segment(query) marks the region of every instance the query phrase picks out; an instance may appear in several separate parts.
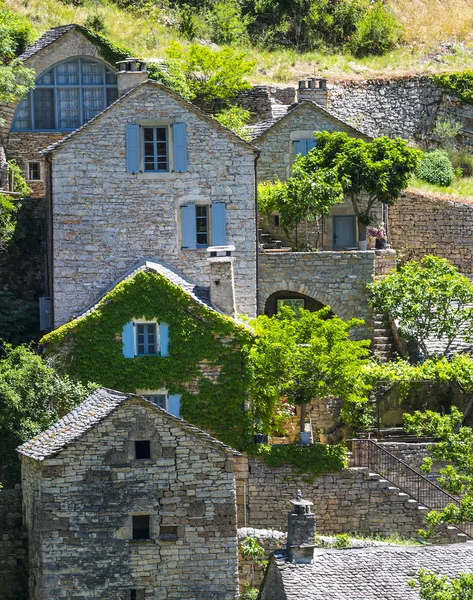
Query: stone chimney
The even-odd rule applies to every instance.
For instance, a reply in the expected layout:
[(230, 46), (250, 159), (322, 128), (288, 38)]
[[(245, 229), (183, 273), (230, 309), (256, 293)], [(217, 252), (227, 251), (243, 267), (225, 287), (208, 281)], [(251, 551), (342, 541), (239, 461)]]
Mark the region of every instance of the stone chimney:
[(307, 500), (302, 499), (301, 491), (297, 489), (296, 499), (290, 501), (294, 508), (288, 515), (288, 519), (287, 548), (290, 561), (299, 564), (313, 563), (314, 547), (314, 539), (316, 528), (315, 514), (311, 512), (312, 502)]
[(308, 100), (313, 101), (326, 109), (328, 101), (327, 81), (326, 79), (310, 78), (308, 79), (299, 81), (297, 93), (297, 101)]
[(214, 246), (206, 248), (209, 255), (208, 260), (210, 264), (210, 297), (212, 305), (218, 310), (229, 316), (234, 317), (235, 315), (234, 273), (232, 252), (235, 250), (235, 246)]
[(136, 58), (127, 58), (117, 63), (119, 70), (117, 74), (118, 90), (118, 95), (121, 96), (133, 88), (147, 80), (148, 76), (148, 73), (146, 69), (146, 63)]

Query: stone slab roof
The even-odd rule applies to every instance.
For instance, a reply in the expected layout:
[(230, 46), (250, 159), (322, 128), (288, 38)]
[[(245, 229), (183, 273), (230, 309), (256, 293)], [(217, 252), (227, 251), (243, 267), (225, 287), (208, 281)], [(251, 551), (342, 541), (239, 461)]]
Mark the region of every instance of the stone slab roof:
[(70, 31), (77, 28), (79, 29), (83, 29), (81, 26), (74, 24), (65, 25), (56, 27), (49, 30), (24, 51), (19, 58), (22, 60), (26, 60), (56, 41)]
[(120, 283), (132, 279), (137, 273), (149, 270), (163, 276), (172, 283), (178, 286), (195, 301), (208, 307), (216, 312), (219, 312), (211, 304), (209, 288), (202, 286), (198, 286), (186, 280), (176, 271), (170, 267), (154, 261), (143, 261), (135, 266), (123, 276), (114, 282), (99, 299), (82, 313), (73, 319), (78, 319), (86, 316), (97, 309), (102, 299)]
[(81, 437), (111, 414), (114, 410), (131, 399), (137, 399), (150, 410), (158, 411), (167, 419), (201, 440), (228, 454), (240, 456), (240, 453), (180, 418), (176, 417), (142, 397), (132, 394), (126, 394), (104, 388), (99, 388), (94, 392), (82, 403), (51, 427), (42, 433), (21, 445), (17, 450), (21, 455), (40, 461), (47, 459), (57, 454), (72, 444), (78, 441)]
[(355, 549), (336, 549), (332, 550), (314, 549), (314, 564), (291, 564), (281, 557), (274, 559), (279, 571), (287, 600), (419, 600), (418, 589), (409, 587), (407, 582), (412, 579), (421, 567), (449, 576), (456, 576), (460, 573), (473, 571), (473, 546), (467, 543), (448, 545), (419, 547), (409, 546)]
[(294, 112), (304, 106), (310, 106), (316, 111), (322, 113), (358, 134), (369, 140), (373, 139), (371, 137), (336, 116), (333, 112), (328, 109), (323, 107), (315, 102), (310, 100), (302, 100), (304, 101), (287, 106), (287, 113), (281, 110), (271, 119), (266, 120), (247, 127), (251, 137), (252, 141), (255, 141), (270, 129), (284, 119), (288, 118)]

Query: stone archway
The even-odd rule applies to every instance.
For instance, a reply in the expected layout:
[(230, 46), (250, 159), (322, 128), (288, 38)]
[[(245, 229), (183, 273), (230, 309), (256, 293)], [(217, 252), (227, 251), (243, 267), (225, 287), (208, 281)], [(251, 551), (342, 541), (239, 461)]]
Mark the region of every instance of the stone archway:
[[(288, 290), (280, 290), (270, 295), (266, 300), (264, 308), (264, 314), (268, 316), (272, 316), (278, 312), (279, 300), (297, 300), (301, 302), (301, 307), (312, 312), (314, 312), (326, 307), (323, 303), (312, 297), (296, 292)], [(333, 312), (331, 310), (329, 315), (333, 316)]]

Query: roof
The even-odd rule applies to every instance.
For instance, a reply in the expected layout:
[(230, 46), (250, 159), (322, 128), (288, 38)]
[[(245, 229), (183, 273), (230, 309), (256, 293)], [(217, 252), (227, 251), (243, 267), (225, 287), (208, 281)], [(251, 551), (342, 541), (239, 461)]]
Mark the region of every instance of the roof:
[(273, 127), (290, 116), (291, 116), (302, 107), (307, 107), (311, 108), (315, 111), (325, 115), (348, 128), (353, 132), (362, 136), (367, 139), (372, 139), (370, 136), (357, 129), (351, 125), (337, 117), (333, 112), (328, 109), (323, 107), (315, 102), (310, 100), (302, 100), (301, 102), (288, 106), (286, 114), (280, 114), (270, 119), (252, 125), (247, 127), (253, 141), (258, 139)]
[(81, 314), (74, 319), (78, 319), (86, 316), (97, 309), (99, 304), (106, 295), (120, 283), (132, 279), (137, 273), (145, 271), (153, 271), (169, 280), (173, 284), (178, 286), (195, 301), (219, 313), (211, 304), (209, 288), (202, 286), (198, 286), (186, 280), (175, 270), (170, 267), (157, 262), (146, 260), (136, 265), (123, 276), (112, 284), (107, 290), (94, 304), (89, 307)]
[(226, 453), (240, 457), (240, 453), (180, 418), (176, 417), (142, 397), (134, 394), (126, 394), (104, 388), (99, 388), (94, 392), (83, 402), (54, 425), (42, 433), (21, 445), (17, 450), (22, 455), (40, 461), (47, 459), (57, 454), (72, 444), (77, 442), (90, 430), (113, 413), (116, 409), (132, 399), (137, 400), (148, 409), (161, 413), (163, 417), (192, 435)]
[(56, 27), (49, 30), (24, 51), (19, 57), (22, 61), (28, 59), (56, 41), (70, 31), (76, 29), (83, 30), (86, 29), (76, 24), (69, 24)]
[(335, 549), (331, 550), (315, 549), (313, 564), (291, 564), (284, 558), (275, 558), (274, 563), (279, 571), (287, 600), (419, 600), (418, 589), (409, 587), (407, 582), (413, 579), (421, 567), (449, 576), (456, 576), (460, 573), (473, 571), (473, 549), (469, 543), (434, 546), (418, 546), (380, 547), (357, 549)]
[(105, 114), (114, 109), (114, 107), (121, 103), (131, 96), (142, 90), (146, 87), (152, 87), (160, 89), (168, 94), (198, 116), (207, 121), (213, 126), (235, 142), (245, 147), (254, 153), (259, 155), (259, 148), (241, 138), (231, 130), (222, 125), (195, 105), (185, 99), (179, 94), (167, 86), (159, 82), (148, 79), (129, 90), (120, 96), (117, 100), (95, 116), (86, 123), (55, 143), (42, 150), (39, 154), (44, 156), (52, 153), (66, 144), (72, 139), (89, 129), (93, 124), (101, 119)]

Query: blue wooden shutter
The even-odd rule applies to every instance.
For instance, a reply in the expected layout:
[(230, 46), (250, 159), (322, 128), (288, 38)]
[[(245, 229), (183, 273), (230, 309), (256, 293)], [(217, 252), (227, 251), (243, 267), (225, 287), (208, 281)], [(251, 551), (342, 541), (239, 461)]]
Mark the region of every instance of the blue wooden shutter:
[(127, 172), (130, 173), (138, 173), (140, 170), (140, 126), (135, 124), (126, 124), (126, 150)]
[(123, 328), (122, 333), (122, 342), (123, 346), (122, 351), (125, 358), (134, 358), (135, 354), (134, 353), (134, 325), (133, 321), (129, 321)]
[(306, 154), (312, 149), (314, 148), (316, 144), (315, 139), (309, 139), (304, 141), (306, 141)]
[(299, 154), (305, 155), (306, 153), (306, 140), (298, 140), (294, 141), (294, 157), (295, 157)]
[(223, 203), (212, 203), (211, 207), (212, 213), (212, 246), (223, 246), (227, 244), (226, 237), (226, 205)]
[(168, 398), (168, 412), (177, 417), (180, 417), (180, 408), (181, 394), (178, 394), (174, 395), (169, 395)]
[(164, 357), (169, 355), (168, 349), (169, 343), (169, 325), (166, 323), (161, 323), (159, 327), (160, 327), (160, 355)]
[(182, 248), (191, 249), (196, 249), (196, 214), (195, 205), (185, 205), (181, 207), (182, 242)]
[(187, 172), (188, 167), (187, 164), (187, 138), (186, 123), (175, 123), (173, 126), (173, 138), (174, 160), (174, 172)]

